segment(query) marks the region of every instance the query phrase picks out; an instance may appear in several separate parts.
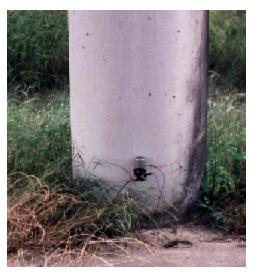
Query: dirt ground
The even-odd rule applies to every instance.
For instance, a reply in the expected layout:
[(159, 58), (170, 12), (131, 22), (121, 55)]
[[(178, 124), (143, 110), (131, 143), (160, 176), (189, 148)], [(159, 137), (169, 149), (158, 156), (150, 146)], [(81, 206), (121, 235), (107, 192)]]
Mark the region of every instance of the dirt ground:
[(128, 259), (119, 261), (112, 259), (111, 263), (115, 266), (155, 266), (170, 267), (215, 266), (235, 266), (240, 267), (246, 265), (246, 245), (244, 239), (224, 236), (222, 233), (210, 231), (200, 227), (184, 226), (180, 226), (175, 233), (170, 229), (150, 230), (140, 231), (137, 236), (140, 239), (150, 244), (154, 247), (152, 253), (142, 251), (133, 253)]
[(138, 231), (136, 234), (137, 240), (144, 244), (135, 247), (129, 244), (124, 244), (121, 250), (118, 246), (115, 251), (101, 253), (100, 256), (96, 255), (76, 258), (67, 257), (63, 257), (51, 261), (48, 257), (47, 262), (39, 260), (33, 259), (33, 261), (26, 260), (25, 257), (18, 261), (13, 262), (10, 257), (8, 261), (9, 266), (84, 266), (110, 266), (129, 267), (136, 266), (140, 267), (144, 266), (151, 267), (175, 267), (200, 266), (211, 267), (221, 266), (242, 267), (246, 267), (246, 245), (244, 237), (232, 237), (223, 235), (221, 232), (212, 231), (204, 228), (190, 225), (182, 225), (175, 231), (169, 228), (164, 229), (144, 230)]

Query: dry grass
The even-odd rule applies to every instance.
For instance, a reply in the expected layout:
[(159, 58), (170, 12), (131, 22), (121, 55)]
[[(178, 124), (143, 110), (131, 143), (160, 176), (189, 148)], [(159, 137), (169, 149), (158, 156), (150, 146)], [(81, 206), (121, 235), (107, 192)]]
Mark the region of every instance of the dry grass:
[[(110, 208), (114, 210), (113, 201), (99, 205), (97, 202), (88, 201), (69, 193), (59, 192), (58, 190), (50, 189), (48, 185), (40, 179), (32, 175), (28, 175), (20, 172), (9, 174), (8, 183), (8, 251), (9, 257), (8, 262), (9, 266), (36, 265), (46, 266), (67, 265), (91, 265), (96, 263), (102, 265), (110, 265), (104, 257), (113, 254), (116, 256), (129, 256), (129, 250), (133, 248), (145, 248), (150, 251), (149, 246), (136, 238), (134, 235), (120, 238), (112, 238), (107, 235), (108, 230), (105, 226), (108, 220), (104, 214)], [(115, 225), (113, 219), (111, 225)]]
[(102, 237), (98, 237), (97, 240), (91, 240), (88, 238), (84, 239), (84, 242), (82, 246), (75, 248), (69, 248), (67, 247), (54, 249), (52, 248), (47, 250), (43, 249), (32, 250), (20, 248), (17, 252), (8, 254), (8, 266), (14, 267), (19, 266), (112, 266), (111, 259), (121, 258), (119, 259), (124, 260), (131, 258), (133, 250), (141, 250), (153, 256), (154, 254), (154, 247), (145, 243), (134, 237), (126, 237), (119, 239), (111, 239)]
[[(9, 194), (8, 209), (8, 246), (9, 250), (16, 250), (20, 247), (26, 248), (31, 247), (35, 248), (42, 247), (51, 247), (62, 242), (66, 243), (70, 241), (71, 234), (70, 233), (78, 224), (77, 222), (71, 223), (70, 220), (70, 210), (78, 209), (80, 203), (74, 196), (66, 194), (60, 194), (49, 191), (49, 187), (44, 183), (40, 181), (37, 177), (21, 173), (17, 173), (12, 175), (9, 179), (18, 176), (18, 177), (9, 187), (9, 191), (13, 191), (13, 188), (17, 187), (17, 183), (27, 180), (29, 183), (30, 191), (26, 185), (27, 189), (17, 197)], [(61, 214), (59, 208), (63, 210)], [(84, 219), (79, 222), (85, 221)]]

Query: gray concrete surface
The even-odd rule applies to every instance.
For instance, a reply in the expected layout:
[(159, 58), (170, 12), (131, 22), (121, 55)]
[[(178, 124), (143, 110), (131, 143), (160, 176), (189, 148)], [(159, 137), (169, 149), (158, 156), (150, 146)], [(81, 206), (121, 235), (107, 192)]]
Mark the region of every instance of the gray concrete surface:
[(147, 171), (155, 173), (157, 177), (149, 176), (146, 182), (134, 182), (128, 186), (136, 191), (146, 191), (144, 202), (153, 209), (174, 203), (183, 208), (195, 198), (203, 175), (206, 156), (207, 78), (207, 26), (208, 15), (206, 11), (151, 11), (69, 11), (71, 123), (74, 155), (80, 154), (84, 162), (80, 162), (80, 156), (74, 159), (74, 175), (89, 176), (93, 174), (119, 188), (132, 177), (135, 157), (141, 155), (147, 158)]

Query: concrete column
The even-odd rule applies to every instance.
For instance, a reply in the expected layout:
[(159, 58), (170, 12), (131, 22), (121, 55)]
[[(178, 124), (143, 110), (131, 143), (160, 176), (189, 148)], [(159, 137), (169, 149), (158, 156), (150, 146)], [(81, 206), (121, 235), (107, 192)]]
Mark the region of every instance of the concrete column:
[(69, 11), (71, 114), (71, 123), (74, 152), (73, 170), (74, 176), (95, 176), (119, 189), (133, 174), (135, 156), (145, 156), (147, 172), (154, 173), (144, 182), (132, 182), (127, 186), (133, 194), (138, 196), (154, 210), (174, 205), (185, 209), (196, 197), (204, 171), (206, 158), (207, 92), (207, 51), (208, 13), (204, 11)]

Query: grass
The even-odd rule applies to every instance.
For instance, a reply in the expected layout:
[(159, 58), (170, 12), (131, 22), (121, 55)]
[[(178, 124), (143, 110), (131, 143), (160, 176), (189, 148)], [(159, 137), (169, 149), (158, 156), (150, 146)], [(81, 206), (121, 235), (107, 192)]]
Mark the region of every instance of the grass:
[(63, 93), (54, 93), (48, 96), (39, 95), (35, 97), (21, 101), (12, 97), (8, 101), (8, 173), (19, 172), (19, 171), (38, 176), (48, 181), (56, 184), (62, 180), (70, 177), (71, 153), (69, 102), (67, 91)]
[[(47, 252), (53, 249), (64, 250), (80, 246), (86, 238), (87, 245), (83, 252), (91, 252), (97, 247), (91, 243), (103, 241), (109, 245), (114, 245), (113, 236), (125, 236), (142, 225), (141, 221), (150, 218), (146, 222), (154, 221), (145, 208), (124, 191), (116, 196), (110, 194), (107, 185), (95, 180), (81, 179), (73, 180), (71, 174), (71, 149), (69, 115), (69, 97), (67, 93), (56, 93), (46, 96), (40, 95), (22, 100), (12, 97), (8, 101), (8, 251), (16, 253), (21, 249), (26, 251), (35, 249)], [(137, 242), (133, 237), (132, 241)]]
[(9, 10), (7, 14), (7, 33), (8, 45), (7, 49), (8, 57), (8, 86), (10, 92), (19, 93), (25, 91), (29, 93), (48, 89), (65, 87), (68, 82), (69, 61), (68, 58), (68, 36), (67, 15), (67, 11), (41, 11), (23, 10), (21, 11)]
[(81, 188), (74, 184), (59, 188), (50, 187), (48, 183), (35, 176), (20, 172), (9, 174), (8, 181), (8, 248), (9, 252), (14, 252), (20, 249), (39, 249), (74, 248), (82, 244), (85, 239), (95, 240), (101, 237), (124, 236), (132, 230), (138, 217), (138, 213), (140, 209), (139, 205), (126, 194), (122, 194), (116, 199), (112, 199), (108, 194), (107, 190), (95, 182), (86, 181)]
[(215, 226), (229, 232), (234, 232), (245, 233), (245, 218), (246, 172), (245, 168), (246, 164), (245, 103), (241, 103), (233, 97), (225, 96), (216, 98), (211, 98), (209, 101), (208, 126), (208, 152), (207, 175), (202, 184), (202, 196), (200, 201), (200, 205), (205, 211), (207, 215), (206, 220)]
[(224, 87), (224, 89), (232, 89), (236, 88), (239, 90), (245, 90), (246, 82), (246, 11), (238, 10), (218, 10), (216, 11), (210, 11), (209, 24), (209, 72), (211, 77), (216, 84)]
[[(61, 93), (55, 92), (47, 96), (39, 95), (21, 100), (14, 97), (8, 98), (8, 251), (16, 253), (15, 257), (31, 253), (33, 249), (41, 250), (45, 254), (50, 254), (54, 248), (63, 254), (75, 247), (79, 248), (78, 256), (82, 249), (86, 254), (90, 254), (102, 248), (95, 245), (96, 242), (103, 243), (102, 246), (117, 246), (112, 236), (124, 236), (143, 226), (145, 221), (156, 225), (153, 216), (149, 215), (145, 208), (131, 197), (127, 192), (120, 193), (116, 200), (110, 196), (106, 185), (102, 186), (98, 181), (83, 180), (82, 184), (71, 179), (71, 149), (69, 115), (69, 101), (67, 92)], [(207, 176), (202, 185), (202, 194), (199, 204), (206, 216), (205, 220), (215, 226), (227, 231), (244, 232), (245, 228), (245, 103), (240, 103), (233, 97), (224, 97), (210, 98), (209, 104), (208, 123), (208, 153)], [(81, 246), (86, 238), (86, 246)], [(138, 243), (136, 239), (132, 238), (132, 242)]]

